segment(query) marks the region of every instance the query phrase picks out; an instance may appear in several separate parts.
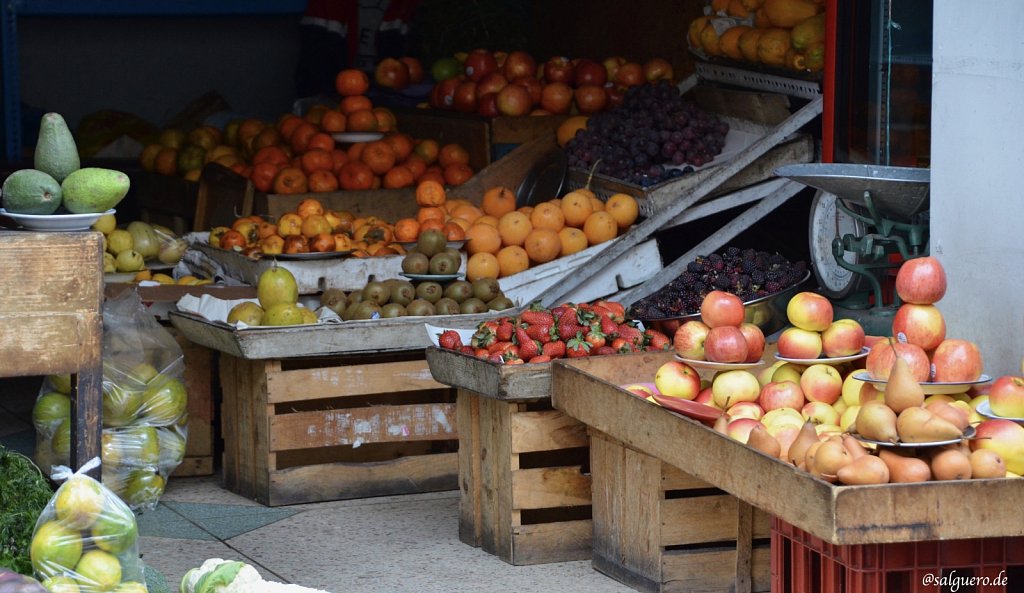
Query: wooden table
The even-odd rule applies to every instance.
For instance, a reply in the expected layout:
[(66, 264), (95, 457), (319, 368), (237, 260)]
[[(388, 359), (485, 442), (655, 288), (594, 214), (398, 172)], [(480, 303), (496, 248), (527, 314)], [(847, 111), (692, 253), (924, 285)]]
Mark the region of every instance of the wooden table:
[[(3, 294), (0, 298), (0, 377), (64, 374), (72, 374), (70, 465), (76, 470), (86, 461), (100, 455), (102, 422), (102, 313), (103, 291), (102, 262), (102, 234), (95, 232), (52, 232), (0, 231), (0, 281), (3, 285)], [(101, 472), (98, 468), (89, 474), (99, 478)]]

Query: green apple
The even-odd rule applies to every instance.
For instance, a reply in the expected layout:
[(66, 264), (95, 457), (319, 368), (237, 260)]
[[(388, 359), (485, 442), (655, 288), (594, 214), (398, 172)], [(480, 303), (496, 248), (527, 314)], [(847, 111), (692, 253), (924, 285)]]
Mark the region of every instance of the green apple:
[(121, 229), (115, 229), (106, 235), (107, 251), (116, 256), (122, 252), (133, 250), (134, 246), (134, 238), (127, 230)]
[(70, 419), (70, 396), (53, 391), (42, 394), (36, 401), (32, 411), (33, 424), (39, 432), (50, 433), (60, 425), (66, 419)]
[(130, 272), (143, 270), (145, 266), (145, 262), (143, 256), (137, 252), (131, 249), (119, 252), (115, 259), (115, 265), (117, 272)]
[(152, 381), (142, 397), (143, 402), (139, 410), (140, 421), (156, 426), (164, 426), (173, 424), (185, 413), (187, 404), (187, 394), (184, 386), (179, 380), (164, 376), (163, 379), (157, 378)]

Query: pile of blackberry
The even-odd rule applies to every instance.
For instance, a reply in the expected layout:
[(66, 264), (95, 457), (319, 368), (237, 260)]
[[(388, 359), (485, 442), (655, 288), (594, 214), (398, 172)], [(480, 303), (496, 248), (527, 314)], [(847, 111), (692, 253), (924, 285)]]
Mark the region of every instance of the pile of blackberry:
[(745, 302), (775, 294), (797, 283), (805, 277), (807, 270), (806, 262), (800, 261), (794, 263), (777, 253), (730, 247), (723, 252), (698, 257), (687, 265), (686, 271), (660, 290), (634, 303), (630, 309), (630, 316), (639, 319), (654, 319), (680, 316), (698, 313), (704, 297), (712, 290), (720, 290), (736, 294)]

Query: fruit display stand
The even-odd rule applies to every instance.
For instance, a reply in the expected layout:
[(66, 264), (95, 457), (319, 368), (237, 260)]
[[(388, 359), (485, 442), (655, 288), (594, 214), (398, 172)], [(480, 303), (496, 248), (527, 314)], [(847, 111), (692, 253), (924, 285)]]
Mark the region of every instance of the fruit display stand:
[[(4, 298), (0, 300), (0, 321), (5, 329), (0, 334), (0, 377), (72, 373), (71, 419), (71, 463), (76, 469), (90, 459), (100, 455), (102, 400), (102, 307), (103, 293), (102, 270), (102, 234), (92, 232), (41, 233), (17, 231), (0, 231), (0, 277), (7, 279)], [(99, 469), (89, 473), (99, 477)]]
[(456, 404), (459, 429), (459, 537), (464, 543), (481, 548), (515, 566), (586, 559), (591, 556), (591, 478), (582, 471), (587, 462), (588, 441), (585, 426), (550, 405), (551, 363), (501, 365), (453, 351), (430, 347), (425, 355), (434, 379), (457, 388)]
[[(624, 383), (651, 379), (660, 365), (674, 356), (646, 354), (631, 360), (612, 357), (556, 363), (552, 371), (552, 405), (612, 439), (679, 469), (776, 518), (776, 536), (804, 531), (811, 538), (798, 541), (819, 543), (818, 552), (849, 553), (866, 550), (865, 546), (890, 545), (895, 553), (900, 543), (982, 539), (997, 547), (1006, 544), (1000, 538), (1018, 538), (1024, 535), (1024, 524), (1016, 511), (1024, 501), (1024, 481), (1008, 479), (985, 479), (864, 486), (836, 486), (731, 439), (694, 420), (668, 412), (617, 387)], [(788, 588), (792, 580), (804, 577), (790, 570), (804, 570), (798, 565), (787, 568), (784, 574), (774, 575), (779, 591), (802, 591), (800, 587)], [(600, 508), (595, 500), (595, 551), (601, 532), (597, 529)], [(774, 547), (772, 564), (781, 570), (786, 559), (776, 558)], [(618, 525), (620, 542), (633, 536)], [(993, 563), (1006, 561), (1006, 556), (993, 555)], [(600, 469), (592, 463), (592, 472)]]

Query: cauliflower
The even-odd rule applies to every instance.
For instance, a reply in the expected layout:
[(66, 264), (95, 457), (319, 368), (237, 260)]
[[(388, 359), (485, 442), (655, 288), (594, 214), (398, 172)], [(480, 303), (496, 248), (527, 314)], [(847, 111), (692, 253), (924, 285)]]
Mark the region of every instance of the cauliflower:
[(250, 565), (239, 561), (232, 561), (215, 558), (205, 561), (200, 567), (188, 571), (182, 579), (179, 590), (180, 593), (328, 593), (291, 584), (284, 584), (263, 580), (257, 570)]

